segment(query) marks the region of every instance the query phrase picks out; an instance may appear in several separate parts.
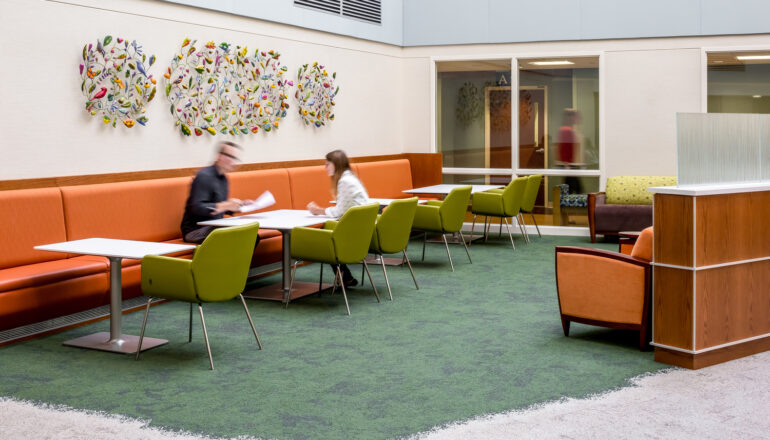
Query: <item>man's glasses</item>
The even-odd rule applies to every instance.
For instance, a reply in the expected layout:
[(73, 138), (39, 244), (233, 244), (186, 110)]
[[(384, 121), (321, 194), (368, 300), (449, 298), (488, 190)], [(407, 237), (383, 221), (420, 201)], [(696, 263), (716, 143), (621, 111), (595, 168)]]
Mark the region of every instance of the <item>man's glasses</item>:
[(240, 161), (238, 160), (240, 159), (236, 156), (232, 154), (222, 151), (221, 150), (220, 154), (231, 159), (236, 162)]

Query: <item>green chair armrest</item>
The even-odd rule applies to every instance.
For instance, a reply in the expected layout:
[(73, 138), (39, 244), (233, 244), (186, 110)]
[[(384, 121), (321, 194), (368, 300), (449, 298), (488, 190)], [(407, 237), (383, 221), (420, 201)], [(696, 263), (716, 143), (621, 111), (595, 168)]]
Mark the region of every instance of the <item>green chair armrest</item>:
[(322, 228), (325, 229), (332, 230), (336, 227), (339, 222), (338, 220), (329, 220), (325, 222)]
[(321, 229), (301, 227), (292, 228), (290, 252), (292, 258), (304, 260), (335, 264), (336, 260), (333, 239), (333, 229)]
[(477, 214), (500, 216), (504, 215), (503, 197), (501, 193), (483, 192), (475, 193), (472, 199), (472, 205), (471, 209), (472, 213)]
[[(501, 193), (503, 193), (505, 189), (503, 188), (493, 188), (495, 189), (490, 189), (486, 191), (483, 192), (487, 193), (503, 194)], [(475, 196), (477, 194), (474, 194), (474, 198)]]
[(443, 202), (444, 201), (434, 200), (427, 200), (425, 204), (423, 205), (428, 206), (441, 206), (441, 205)]
[(422, 230), (443, 232), (440, 214), (440, 206), (432, 205), (418, 205), (415, 212), (415, 216), (412, 228)]
[(144, 295), (149, 297), (175, 299), (190, 302), (198, 302), (191, 268), (192, 260), (161, 256), (148, 255), (141, 260), (141, 288)]

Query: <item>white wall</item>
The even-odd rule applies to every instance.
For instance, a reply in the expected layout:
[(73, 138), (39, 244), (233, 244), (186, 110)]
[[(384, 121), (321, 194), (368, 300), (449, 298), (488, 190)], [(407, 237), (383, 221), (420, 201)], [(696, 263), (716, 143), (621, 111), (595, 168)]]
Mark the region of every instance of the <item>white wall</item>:
[[(339, 147), (356, 156), (399, 153), (403, 151), (402, 114), (402, 63), (398, 47), (167, 3), (144, 0), (81, 0), (66, 2), (53, 2), (41, 0), (3, 0), (0, 4), (0, 35), (4, 64), (0, 72), (0, 126), (2, 130), (0, 180), (202, 166), (212, 160), (212, 150), (217, 139), (233, 139), (244, 145), (244, 162), (264, 162), (320, 158), (331, 149)], [(155, 54), (158, 60), (149, 72), (160, 79), (171, 58), (185, 37), (247, 45), (251, 51), (257, 48), (278, 50), (293, 76), (300, 64), (317, 60), (337, 72), (338, 95), (335, 120), (321, 129), (306, 127), (295, 114), (296, 108), (292, 90), (290, 112), (277, 131), (244, 136), (183, 136), (173, 124), (165, 94), (160, 92), (148, 107), (149, 125), (130, 128), (107, 126), (84, 111), (85, 97), (81, 94), (78, 66), (83, 45), (108, 35), (138, 40), (147, 55)]]

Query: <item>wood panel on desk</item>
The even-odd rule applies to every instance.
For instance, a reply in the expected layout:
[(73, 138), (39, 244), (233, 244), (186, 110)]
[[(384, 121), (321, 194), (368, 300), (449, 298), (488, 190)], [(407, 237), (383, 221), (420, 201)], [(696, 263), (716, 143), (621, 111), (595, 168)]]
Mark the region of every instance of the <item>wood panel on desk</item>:
[(770, 191), (704, 196), (698, 197), (696, 204), (696, 258), (697, 266), (705, 266), (729, 262), (770, 256)]
[(725, 347), (698, 354), (685, 353), (667, 349), (660, 347), (655, 347), (654, 356), (654, 361), (691, 369), (698, 369), (763, 352), (770, 350), (770, 337), (766, 337), (739, 344)]
[(690, 267), (693, 267), (693, 197), (664, 194), (655, 194), (653, 220), (654, 232), (653, 236), (654, 244), (654, 253), (653, 262)]
[(692, 300), (693, 294), (692, 271), (665, 267), (655, 266), (653, 270), (653, 320), (654, 324), (653, 333), (654, 342), (684, 349), (692, 350), (693, 318)]
[[(0, 190), (7, 190), (95, 184), (178, 177), (193, 176), (201, 167), (185, 168), (87, 175), (51, 177), (0, 181)], [(442, 155), (438, 153), (399, 153), (401, 154), (370, 156), (352, 157), (351, 162), (356, 163), (409, 158), (411, 167), (413, 183), (414, 187), (425, 186), (441, 183), (441, 167)], [(248, 163), (239, 166), (238, 171), (246, 171), (306, 166), (323, 165), (326, 161), (322, 158), (316, 159), (274, 162)]]
[(696, 275), (696, 349), (702, 349), (761, 335), (770, 333), (770, 260), (734, 265), (698, 271)]

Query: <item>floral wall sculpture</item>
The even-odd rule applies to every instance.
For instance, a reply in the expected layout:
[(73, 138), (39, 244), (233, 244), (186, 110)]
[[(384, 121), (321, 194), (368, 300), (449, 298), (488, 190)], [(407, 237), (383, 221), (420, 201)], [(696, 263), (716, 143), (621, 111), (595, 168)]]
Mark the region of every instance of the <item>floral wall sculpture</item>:
[(278, 128), (281, 119), (286, 116), (289, 105), (287, 101), (287, 88), (294, 85), (293, 81), (286, 79), (283, 73), (287, 72), (287, 66), (282, 66), (279, 60), (280, 54), (274, 50), (264, 51), (256, 50), (252, 57), (246, 56), (248, 49), (244, 48), (238, 52), (237, 62), (238, 68), (237, 82), (234, 86), (235, 94), (233, 101), (235, 113), (229, 112), (237, 115), (237, 123), (243, 133), (250, 131), (256, 134), (260, 128), (269, 133), (274, 128)]
[(197, 40), (186, 39), (181, 44), (180, 51), (173, 59), (164, 76), (166, 80), (165, 93), (170, 103), (170, 112), (176, 120), (175, 124), (180, 127), (182, 133), (189, 136), (193, 132), (199, 136), (205, 131), (214, 136), (218, 131), (225, 133), (232, 130), (231, 118), (223, 118), (223, 109), (228, 106), (225, 97), (234, 80), (236, 73), (235, 62), (228, 43), (217, 45), (211, 40), (200, 48), (196, 47)]
[(184, 135), (195, 134), (199, 136), (206, 132), (212, 135), (219, 133), (232, 135), (256, 133), (261, 129), (268, 132), (278, 127), (281, 119), (285, 117), (289, 104), (287, 100), (287, 88), (293, 86), (293, 82), (285, 78), (286, 67), (279, 61), (280, 54), (274, 51), (255, 51), (254, 56), (248, 56), (248, 49), (237, 46), (233, 49), (228, 43), (216, 44), (211, 40), (198, 50), (195, 41), (188, 38), (183, 41), (179, 52), (173, 59), (165, 74), (166, 80), (165, 91), (170, 103), (170, 112)]
[(336, 71), (330, 77), (323, 66), (315, 62), (311, 65), (305, 64), (299, 68), (297, 77), (298, 81), (295, 97), (298, 102), (298, 113), (306, 125), (311, 125), (318, 127), (325, 125), (327, 121), (334, 120), (333, 108), (335, 104), (334, 99), (339, 91), (339, 87), (334, 85), (336, 78)]
[(145, 105), (153, 99), (156, 93), (156, 80), (147, 71), (155, 63), (155, 56), (146, 57), (141, 47), (135, 40), (130, 42), (122, 38), (115, 38), (108, 35), (102, 39), (97, 40), (96, 45), (91, 43), (84, 46), (82, 52), (82, 61), (79, 67), (81, 78), (81, 90), (86, 98), (85, 108), (92, 116), (101, 115), (103, 122), (114, 127), (119, 122), (130, 128), (136, 124), (145, 125), (147, 121)]

